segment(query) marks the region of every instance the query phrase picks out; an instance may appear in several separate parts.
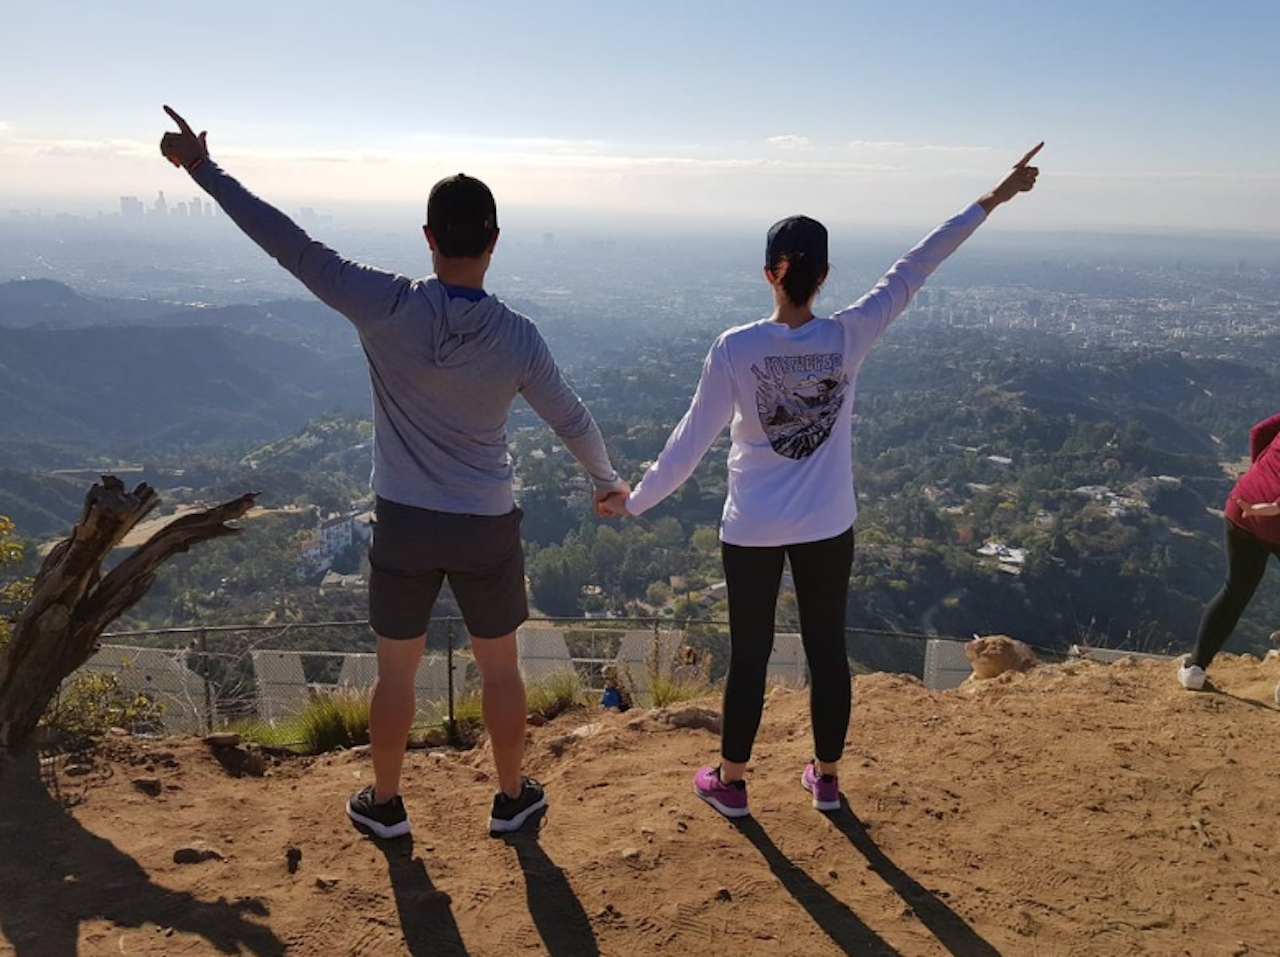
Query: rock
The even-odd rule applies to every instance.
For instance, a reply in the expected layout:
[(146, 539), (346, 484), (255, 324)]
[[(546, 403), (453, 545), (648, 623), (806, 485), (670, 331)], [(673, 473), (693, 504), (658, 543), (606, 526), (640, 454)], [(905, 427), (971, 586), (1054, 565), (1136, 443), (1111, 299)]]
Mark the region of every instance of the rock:
[(221, 748), (237, 747), (240, 743), (240, 734), (233, 732), (219, 732), (208, 735), (203, 738), (203, 742), (210, 747)]
[(531, 726), (540, 727), (547, 723), (547, 719), (542, 714), (534, 712), (527, 715), (527, 724)]
[(162, 785), (159, 779), (151, 777), (140, 777), (132, 780), (133, 786), (140, 791), (149, 796), (154, 797), (158, 796), (162, 790)]
[(448, 742), (448, 737), (446, 732), (443, 728), (437, 727), (427, 729), (422, 735), (420, 739), (422, 746), (432, 748), (445, 746)]
[(625, 860), (630, 861), (635, 861), (639, 860), (641, 856), (641, 851), (637, 848), (632, 847), (624, 849), (621, 853), (621, 857)]
[(965, 653), (973, 669), (972, 677), (977, 680), (987, 680), (1009, 672), (1026, 672), (1038, 664), (1035, 655), (1025, 643), (1002, 635), (977, 637), (965, 645)]
[(339, 883), (339, 878), (333, 876), (321, 875), (316, 877), (315, 882), (315, 886), (320, 889), (325, 890), (331, 889)]
[(732, 900), (732, 896), (730, 891), (727, 887), (721, 886), (716, 890), (714, 897), (715, 900), (723, 902), (728, 902)]
[(75, 777), (89, 774), (93, 769), (91, 764), (70, 764), (65, 767), (64, 772), (68, 777)]
[(289, 845), (286, 851), (286, 863), (289, 874), (293, 874), (297, 872), (302, 856), (301, 850), (295, 846)]
[(173, 861), (177, 864), (193, 864), (211, 860), (224, 861), (223, 855), (215, 849), (208, 847), (201, 847), (189, 846), (176, 849), (173, 854)]
[(250, 745), (246, 752), (241, 767), (244, 774), (261, 778), (266, 772), (268, 765), (266, 755), (255, 745)]
[(131, 736), (131, 732), (127, 729), (116, 726), (113, 726), (108, 729), (107, 733), (112, 736), (117, 737), (126, 737)]
[(640, 715), (628, 721), (627, 726), (631, 730), (654, 731), (666, 731), (676, 728), (703, 729), (719, 735), (721, 727), (721, 717), (719, 713), (706, 708), (694, 706), (688, 706), (683, 708), (673, 709), (663, 708)]

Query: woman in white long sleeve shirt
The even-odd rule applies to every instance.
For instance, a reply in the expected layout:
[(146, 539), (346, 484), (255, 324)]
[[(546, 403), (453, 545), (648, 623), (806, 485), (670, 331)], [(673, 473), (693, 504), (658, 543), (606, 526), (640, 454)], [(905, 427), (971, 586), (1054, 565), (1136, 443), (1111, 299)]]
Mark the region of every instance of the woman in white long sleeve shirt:
[(840, 808), (838, 769), (850, 713), (851, 689), (844, 639), (845, 606), (853, 556), (856, 503), (852, 480), (852, 409), (857, 372), (869, 351), (934, 270), (972, 234), (994, 208), (1033, 186), (1039, 170), (1028, 165), (1038, 145), (990, 192), (933, 231), (897, 262), (863, 298), (828, 318), (817, 318), (811, 307), (828, 273), (827, 230), (809, 217), (793, 216), (776, 223), (768, 232), (764, 276), (774, 292), (775, 310), (769, 318), (727, 330), (711, 346), (691, 405), (659, 457), (630, 495), (608, 498), (602, 511), (640, 515), (672, 493), (688, 478), (724, 427), (729, 425), (728, 492), (720, 527), (729, 606), (731, 657), (725, 691), (720, 765), (701, 768), (695, 776), (695, 792), (727, 817), (749, 814), (744, 774), (761, 716), (767, 662), (772, 648), (774, 614), (784, 559), (790, 559), (811, 683), (811, 709), (815, 757), (802, 771), (801, 782), (821, 811)]

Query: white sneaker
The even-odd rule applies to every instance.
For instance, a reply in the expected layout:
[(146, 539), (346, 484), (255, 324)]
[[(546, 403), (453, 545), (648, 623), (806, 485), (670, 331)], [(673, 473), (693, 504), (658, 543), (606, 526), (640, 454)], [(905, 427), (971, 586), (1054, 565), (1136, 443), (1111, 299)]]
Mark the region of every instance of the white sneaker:
[(1188, 661), (1183, 661), (1178, 667), (1178, 679), (1184, 688), (1194, 691), (1202, 690), (1206, 680), (1206, 673), (1204, 669)]

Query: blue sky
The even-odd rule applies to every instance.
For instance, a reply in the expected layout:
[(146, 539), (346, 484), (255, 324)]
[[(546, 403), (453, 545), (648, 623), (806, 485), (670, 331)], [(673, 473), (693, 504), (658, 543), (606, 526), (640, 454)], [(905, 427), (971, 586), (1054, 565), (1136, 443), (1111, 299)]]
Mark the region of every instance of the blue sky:
[(112, 209), (116, 196), (188, 188), (155, 154), (167, 101), (208, 132), (215, 157), (253, 188), (280, 203), (417, 202), (433, 180), (462, 168), (490, 181), (504, 206), (572, 207), (584, 212), (674, 214), (698, 218), (768, 220), (800, 208), (833, 221), (926, 223), (975, 196), (1036, 140), (1045, 139), (1041, 186), (1009, 222), (1027, 228), (1155, 227), (1180, 230), (1280, 232), (1280, 5), (1270, 0), (1013, 3), (990, 0), (799, 4), (652, 0), (644, 4), (540, 2), (221, 2), (216, 5), (136, 0), (115, 4), (6, 0), (0, 19), (0, 205)]

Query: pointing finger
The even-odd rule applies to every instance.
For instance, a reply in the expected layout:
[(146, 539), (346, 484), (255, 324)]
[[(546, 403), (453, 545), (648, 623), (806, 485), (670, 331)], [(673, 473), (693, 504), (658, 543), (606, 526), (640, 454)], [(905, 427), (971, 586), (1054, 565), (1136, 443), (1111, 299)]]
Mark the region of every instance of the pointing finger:
[(176, 123), (183, 134), (194, 135), (193, 131), (184, 118), (168, 105), (162, 107), (172, 120)]
[(1014, 165), (1013, 169), (1019, 169), (1025, 167), (1045, 145), (1044, 141), (1041, 141), (1028, 152)]

